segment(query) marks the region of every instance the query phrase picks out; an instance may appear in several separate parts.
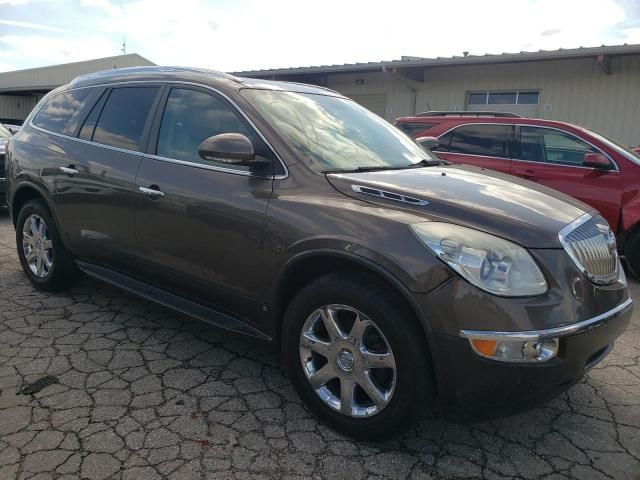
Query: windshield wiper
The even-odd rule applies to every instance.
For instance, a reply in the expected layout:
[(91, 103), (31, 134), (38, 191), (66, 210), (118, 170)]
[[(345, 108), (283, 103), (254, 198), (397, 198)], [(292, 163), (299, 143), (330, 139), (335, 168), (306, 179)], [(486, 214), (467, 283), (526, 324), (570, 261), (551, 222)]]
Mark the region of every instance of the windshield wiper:
[(400, 170), (417, 168), (429, 166), (435, 166), (444, 164), (444, 161), (435, 159), (424, 159), (414, 164), (406, 165), (396, 165), (374, 166), (362, 166), (351, 169), (344, 169), (326, 170), (322, 172), (326, 174), (335, 173), (347, 173), (368, 172), (392, 170)]

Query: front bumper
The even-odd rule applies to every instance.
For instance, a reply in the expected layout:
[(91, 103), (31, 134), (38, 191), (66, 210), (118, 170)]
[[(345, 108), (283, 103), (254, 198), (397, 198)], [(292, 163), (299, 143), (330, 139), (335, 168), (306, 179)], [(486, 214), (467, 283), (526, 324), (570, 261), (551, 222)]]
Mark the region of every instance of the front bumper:
[[(591, 368), (606, 356), (612, 348), (614, 340), (624, 332), (630, 321), (633, 303), (630, 298), (613, 309), (590, 319), (561, 327), (525, 332), (516, 332), (510, 335), (535, 335), (539, 337), (560, 337), (560, 349), (557, 356), (547, 362), (533, 363), (509, 363), (483, 358), (474, 352), (467, 338), (438, 334), (432, 336), (431, 347), (434, 360), (437, 364), (436, 373), (438, 384), (437, 408), (447, 417), (460, 420), (509, 415), (543, 403), (557, 396), (574, 384)], [(491, 332), (497, 334), (505, 332)]]

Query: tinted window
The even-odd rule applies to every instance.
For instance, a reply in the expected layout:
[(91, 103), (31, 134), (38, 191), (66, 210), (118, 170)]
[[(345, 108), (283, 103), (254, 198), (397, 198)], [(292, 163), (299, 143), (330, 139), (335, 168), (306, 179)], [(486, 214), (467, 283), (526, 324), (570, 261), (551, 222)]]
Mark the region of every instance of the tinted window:
[(107, 94), (105, 91), (101, 96), (97, 103), (95, 104), (80, 130), (79, 137), (86, 140), (92, 140), (94, 132), (98, 117), (104, 105), (106, 98)]
[(126, 87), (112, 90), (102, 110), (93, 135), (93, 140), (99, 143), (136, 151), (140, 151), (140, 143), (145, 125), (154, 100), (158, 92), (159, 87)]
[(447, 152), (450, 150), (451, 139), (453, 135), (453, 133), (452, 132), (448, 132), (438, 138), (439, 142), (439, 145), (437, 149), (433, 149), (436, 151)]
[(412, 136), (418, 133), (432, 128), (435, 124), (419, 123), (399, 123), (397, 126), (398, 128), (410, 136)]
[(33, 123), (39, 127), (57, 133), (71, 134), (75, 132), (77, 125), (76, 121), (72, 121), (73, 117), (80, 111), (91, 90), (87, 88), (64, 92), (56, 95), (47, 100), (34, 119)]
[[(216, 95), (194, 90), (173, 88), (168, 98), (161, 123), (156, 152), (160, 156), (187, 161), (208, 164), (215, 163), (201, 158), (198, 153), (199, 144), (208, 137), (224, 133), (241, 133), (252, 140), (256, 154), (270, 158), (270, 154), (265, 153), (264, 145), (255, 132), (227, 101)], [(233, 168), (247, 170), (247, 167), (234, 166)]]
[(510, 150), (513, 134), (513, 127), (506, 125), (467, 125), (456, 128), (452, 134), (450, 152), (469, 154), (509, 158), (510, 154)]
[(525, 160), (565, 165), (582, 166), (585, 153), (592, 152), (598, 152), (598, 150), (578, 138), (560, 131), (545, 128), (531, 127), (524, 126), (520, 128), (521, 136), (521, 158)]

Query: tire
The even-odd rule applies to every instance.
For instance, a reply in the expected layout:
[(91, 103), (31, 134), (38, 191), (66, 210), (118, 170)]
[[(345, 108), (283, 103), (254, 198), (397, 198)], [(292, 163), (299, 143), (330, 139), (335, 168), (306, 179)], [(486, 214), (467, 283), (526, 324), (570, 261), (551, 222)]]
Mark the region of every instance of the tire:
[(62, 243), (57, 226), (50, 211), (42, 200), (36, 199), (28, 202), (22, 207), (17, 217), (16, 230), (16, 239), (18, 255), (23, 269), (32, 284), (40, 290), (52, 292), (68, 288), (77, 280), (78, 272), (73, 259)]
[[(367, 275), (345, 271), (324, 275), (302, 288), (287, 307), (283, 320), (281, 352), (284, 369), (300, 397), (321, 420), (337, 431), (357, 439), (378, 440), (391, 437), (407, 429), (431, 406), (435, 392), (432, 367), (426, 339), (413, 313), (400, 296), (387, 284)], [(330, 337), (325, 323), (331, 315), (337, 319), (336, 335)], [(353, 402), (344, 401), (350, 394), (343, 394), (343, 381), (346, 392), (353, 392)], [(365, 363), (381, 365), (386, 368), (367, 368)], [(345, 340), (339, 334), (349, 334), (352, 338)], [(310, 378), (319, 379), (313, 388)], [(370, 396), (367, 391), (384, 393)], [(356, 384), (355, 390), (350, 388), (354, 380)], [(376, 395), (378, 403), (372, 401)], [(371, 390), (372, 383), (377, 389)]]
[(625, 242), (624, 248), (625, 260), (629, 271), (636, 279), (640, 279), (640, 227), (635, 227), (628, 236)]

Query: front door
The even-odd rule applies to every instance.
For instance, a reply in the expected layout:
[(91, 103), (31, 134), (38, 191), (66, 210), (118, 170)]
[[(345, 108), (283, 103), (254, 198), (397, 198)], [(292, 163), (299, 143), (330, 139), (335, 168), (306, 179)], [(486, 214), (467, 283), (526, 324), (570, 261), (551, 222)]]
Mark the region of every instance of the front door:
[(585, 153), (603, 153), (599, 150), (573, 134), (554, 129), (534, 126), (520, 126), (520, 131), (518, 152), (512, 164), (512, 174), (550, 187), (580, 200), (597, 209), (609, 223), (613, 231), (617, 231), (621, 201), (620, 173), (612, 162), (609, 170), (597, 169), (583, 166)]
[(144, 156), (136, 181), (139, 192), (136, 216), (136, 232), (138, 243), (138, 260), (145, 279), (159, 287), (222, 311), (240, 312), (249, 320), (255, 320), (259, 306), (255, 299), (262, 286), (263, 240), (268, 203), (271, 197), (273, 168), (268, 169), (259, 176), (245, 167), (233, 167), (215, 161), (205, 160), (198, 155), (198, 146), (205, 138), (222, 133), (241, 133), (253, 140), (255, 151), (265, 157), (272, 155), (253, 129), (229, 102), (213, 91), (187, 86), (172, 86), (165, 94), (163, 114), (157, 116), (153, 131), (157, 139), (150, 144), (150, 154)]
[(514, 129), (513, 125), (491, 124), (468, 124), (457, 127), (439, 138), (440, 146), (435, 150), (438, 156), (453, 163), (467, 164), (498, 171), (505, 173), (510, 173)]

